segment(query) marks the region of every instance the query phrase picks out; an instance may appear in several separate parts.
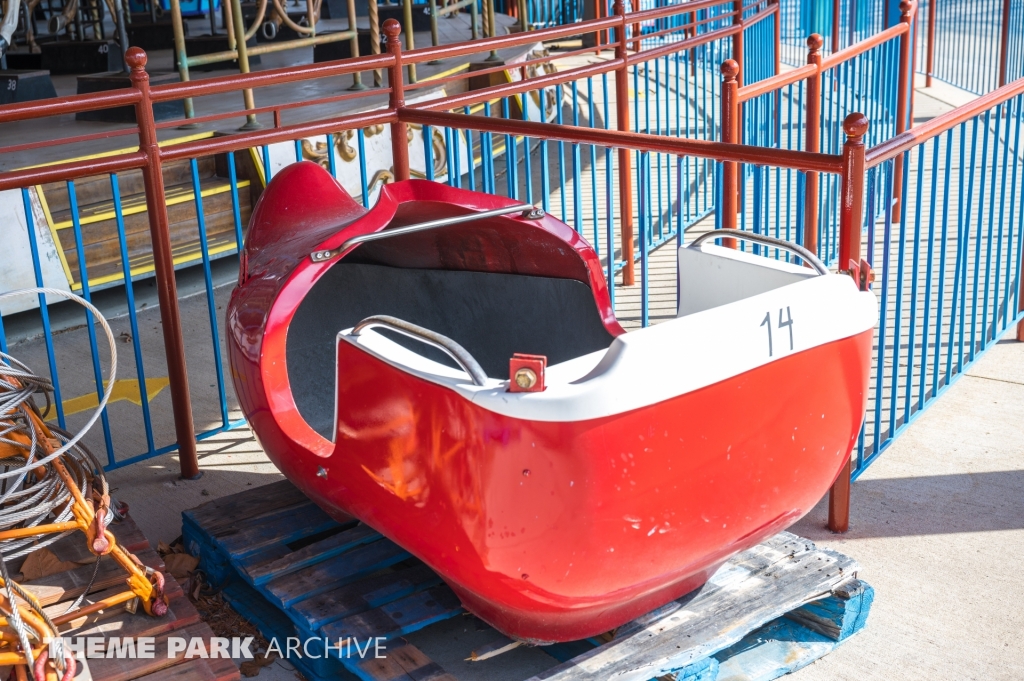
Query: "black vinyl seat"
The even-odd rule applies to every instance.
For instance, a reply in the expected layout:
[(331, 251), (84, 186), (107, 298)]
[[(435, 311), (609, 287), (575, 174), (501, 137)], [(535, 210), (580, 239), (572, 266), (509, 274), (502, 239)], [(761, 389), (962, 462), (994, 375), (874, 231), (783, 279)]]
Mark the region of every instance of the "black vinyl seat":
[[(507, 379), (509, 360), (515, 352), (545, 355), (551, 365), (607, 348), (614, 339), (602, 323), (591, 289), (579, 280), (515, 274), (436, 269), (421, 269), (342, 261), (326, 272), (303, 299), (287, 332), (287, 368), (293, 396), (301, 415), (313, 429), (326, 438), (333, 439), (335, 383), (328, 378), (336, 364), (336, 336), (371, 315), (390, 315), (444, 335), (466, 348), (491, 378)], [(443, 352), (400, 335), (381, 329), (375, 330), (417, 353), (450, 366), (456, 366)]]

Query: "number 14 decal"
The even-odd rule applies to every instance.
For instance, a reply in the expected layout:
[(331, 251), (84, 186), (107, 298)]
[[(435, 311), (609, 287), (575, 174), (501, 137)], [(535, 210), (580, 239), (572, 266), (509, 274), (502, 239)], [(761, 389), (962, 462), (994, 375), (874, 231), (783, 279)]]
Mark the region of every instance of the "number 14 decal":
[[(789, 306), (785, 307), (786, 317), (786, 321), (783, 320), (783, 311), (781, 307), (779, 311), (777, 327), (780, 330), (788, 326), (790, 351), (794, 349), (793, 336), (793, 321), (791, 315)], [(770, 312), (767, 312), (760, 326), (767, 326), (768, 334), (768, 345), (769, 357), (773, 356), (773, 342), (771, 316)]]

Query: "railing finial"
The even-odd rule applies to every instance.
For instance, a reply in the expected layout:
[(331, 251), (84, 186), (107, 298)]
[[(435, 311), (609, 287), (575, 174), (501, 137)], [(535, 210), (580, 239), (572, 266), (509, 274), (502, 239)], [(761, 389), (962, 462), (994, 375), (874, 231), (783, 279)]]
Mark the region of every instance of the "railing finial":
[(855, 112), (848, 115), (843, 122), (843, 129), (847, 136), (851, 141), (861, 139), (866, 133), (869, 126), (869, 120), (863, 113)]
[(724, 77), (726, 82), (734, 81), (738, 76), (740, 68), (738, 62), (732, 59), (728, 59), (723, 61), (720, 67), (720, 71)]
[(145, 51), (141, 48), (137, 46), (133, 46), (128, 49), (125, 54), (125, 60), (133, 72), (144, 71), (148, 61), (148, 57)]
[(815, 54), (820, 52), (824, 45), (824, 39), (820, 34), (814, 33), (807, 38), (806, 43), (810, 51)]
[(393, 18), (392, 18), (385, 21), (382, 27), (384, 33), (386, 37), (386, 43), (389, 47), (393, 43), (400, 45), (399, 34), (400, 36), (402, 30), (400, 22)]
[(899, 7), (901, 14), (901, 22), (908, 23), (911, 21), (911, 15), (915, 9), (914, 4), (911, 0), (901, 0)]

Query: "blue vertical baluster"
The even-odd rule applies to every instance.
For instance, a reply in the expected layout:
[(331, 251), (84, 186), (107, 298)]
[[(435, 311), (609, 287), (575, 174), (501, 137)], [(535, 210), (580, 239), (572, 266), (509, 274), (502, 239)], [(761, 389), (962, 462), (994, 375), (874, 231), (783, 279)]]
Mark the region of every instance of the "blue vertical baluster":
[(364, 207), (369, 207), (369, 188), (367, 176), (367, 168), (365, 148), (365, 136), (363, 128), (360, 128), (356, 130), (357, 136), (357, 144), (358, 152), (362, 202)]
[(326, 148), (328, 163), (328, 169), (332, 177), (337, 181), (337, 171), (334, 144), (334, 135), (329, 132), (326, 136), (326, 142), (327, 148)]
[[(90, 288), (76, 192), (74, 182), (69, 180), (67, 184), (70, 211), (74, 233), (76, 253), (82, 290), (81, 295), (85, 300), (91, 302)], [(92, 313), (86, 308), (85, 316), (91, 354), (92, 364), (98, 402), (102, 399), (105, 389), (94, 323)], [(101, 415), (105, 446), (107, 451), (108, 464), (113, 466), (116, 460), (111, 435), (107, 408), (105, 407)]]
[(192, 184), (197, 217), (198, 235), (203, 267), (214, 361), (220, 410), (223, 428), (230, 425), (228, 413), (217, 318), (215, 293), (212, 278), (205, 219), (197, 159), (190, 159)]
[[(233, 219), (236, 237), (236, 245), (240, 254), (244, 244), (237, 176), (235, 157), (233, 152), (226, 153), (231, 195)], [(333, 159), (333, 152), (330, 157)]]
[[(53, 344), (53, 336), (51, 331), (48, 307), (45, 294), (38, 294), (39, 307), (47, 353), (48, 364), (51, 380), (54, 390), (54, 399), (59, 425), (62, 429), (66, 429), (65, 420), (61, 395), (60, 381), (57, 369)], [(36, 287), (45, 287), (40, 264), (40, 257), (35, 228), (35, 221), (27, 188), (22, 188), (23, 206), (26, 222), (32, 259)]]
[[(147, 453), (154, 453), (155, 447), (150, 410), (148, 391), (141, 345), (141, 337), (139, 331), (131, 270), (118, 177), (116, 174), (111, 174), (110, 178), (115, 215), (127, 306), (132, 339), (139, 393), (147, 444)], [(233, 154), (228, 152), (229, 170), (234, 171)]]

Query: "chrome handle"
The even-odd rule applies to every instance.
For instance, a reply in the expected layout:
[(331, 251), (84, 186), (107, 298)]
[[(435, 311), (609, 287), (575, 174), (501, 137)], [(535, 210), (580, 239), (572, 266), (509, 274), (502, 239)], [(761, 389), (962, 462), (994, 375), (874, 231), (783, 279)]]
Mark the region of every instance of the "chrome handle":
[(736, 229), (716, 229), (697, 237), (687, 248), (698, 248), (703, 241), (718, 238), (732, 238), (749, 241), (785, 250), (798, 256), (811, 265), (813, 269), (817, 271), (819, 275), (825, 275), (830, 272), (825, 265), (812, 253), (802, 246), (780, 239), (768, 236), (746, 232)]
[(312, 262), (323, 262), (332, 259), (352, 246), (365, 242), (377, 240), (481, 219), (515, 213), (521, 213), (521, 217), (534, 220), (543, 218), (545, 214), (543, 210), (530, 205), (520, 204), (487, 211), (473, 213), (430, 221), (393, 229), (389, 229), (351, 237), (335, 249), (313, 251), (310, 255)]
[(450, 338), (409, 322), (388, 315), (376, 315), (364, 319), (355, 326), (350, 335), (357, 336), (364, 330), (375, 327), (382, 327), (387, 328), (441, 350), (454, 359), (471, 378), (475, 385), (484, 386), (487, 380), (487, 375), (469, 352)]

